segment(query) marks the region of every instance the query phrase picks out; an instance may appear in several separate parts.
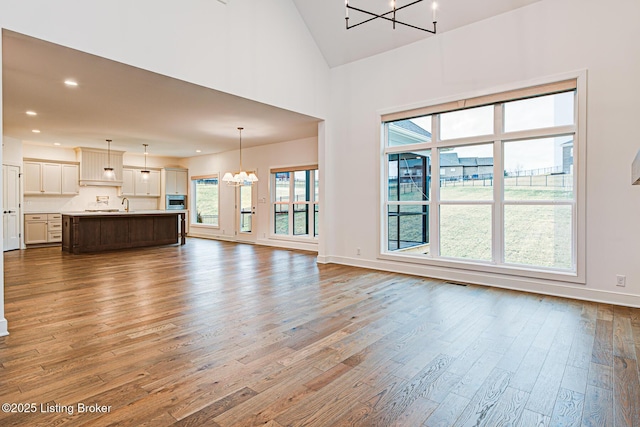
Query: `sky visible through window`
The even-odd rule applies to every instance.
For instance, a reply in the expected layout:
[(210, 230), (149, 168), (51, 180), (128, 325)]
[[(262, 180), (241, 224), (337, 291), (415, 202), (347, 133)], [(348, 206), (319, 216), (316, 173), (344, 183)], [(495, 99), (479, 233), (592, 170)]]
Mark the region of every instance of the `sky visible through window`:
[[(521, 131), (574, 124), (574, 91), (560, 93), (504, 103), (504, 124), (505, 132)], [(531, 140), (525, 145), (512, 144), (510, 154), (504, 158), (504, 169), (511, 174), (520, 171), (535, 170), (562, 166), (563, 158), (562, 148), (566, 145), (570, 145), (573, 137), (569, 135), (552, 138), (542, 138)], [(493, 105), (441, 114), (441, 132), (443, 140), (462, 137), (491, 134), (493, 130)], [(450, 152), (458, 152), (460, 157), (487, 157), (486, 145), (466, 145), (463, 152), (459, 148)], [(431, 133), (431, 116), (409, 119), (414, 123)]]

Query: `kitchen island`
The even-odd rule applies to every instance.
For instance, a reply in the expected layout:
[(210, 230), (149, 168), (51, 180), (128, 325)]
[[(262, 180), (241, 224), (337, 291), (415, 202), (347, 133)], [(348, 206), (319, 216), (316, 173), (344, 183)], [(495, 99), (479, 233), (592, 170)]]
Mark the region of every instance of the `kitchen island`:
[(152, 211), (138, 211), (68, 212), (62, 214), (62, 250), (75, 254), (141, 247), (177, 244), (184, 245), (186, 241), (185, 211), (154, 210)]

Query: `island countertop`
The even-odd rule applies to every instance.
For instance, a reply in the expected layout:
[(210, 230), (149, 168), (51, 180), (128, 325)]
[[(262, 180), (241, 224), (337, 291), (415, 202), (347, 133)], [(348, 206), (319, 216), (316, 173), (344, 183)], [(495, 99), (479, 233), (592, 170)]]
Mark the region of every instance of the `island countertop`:
[(61, 212), (62, 215), (77, 216), (115, 216), (138, 215), (166, 214), (178, 214), (182, 213), (185, 214), (188, 210), (132, 210), (128, 211), (120, 210), (115, 211), (113, 210), (86, 210), (84, 211), (75, 211)]
[(184, 245), (186, 241), (186, 230), (185, 225), (186, 210), (142, 210), (138, 211), (100, 211), (62, 212), (62, 250), (74, 254), (141, 247), (176, 244)]

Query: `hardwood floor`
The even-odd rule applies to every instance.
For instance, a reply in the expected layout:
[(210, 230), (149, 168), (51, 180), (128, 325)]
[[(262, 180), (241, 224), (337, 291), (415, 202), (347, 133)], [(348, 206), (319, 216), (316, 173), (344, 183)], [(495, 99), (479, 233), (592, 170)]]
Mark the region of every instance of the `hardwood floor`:
[[(63, 254), (59, 247), (5, 253), (5, 310), (11, 335), (0, 339), (0, 403), (8, 403), (21, 412), (0, 412), (0, 425), (237, 426), (557, 426), (640, 426), (640, 310), (440, 281), (334, 265), (316, 265), (314, 254), (191, 238), (184, 247), (172, 246), (88, 255)], [(18, 404), (35, 404), (32, 414)]]

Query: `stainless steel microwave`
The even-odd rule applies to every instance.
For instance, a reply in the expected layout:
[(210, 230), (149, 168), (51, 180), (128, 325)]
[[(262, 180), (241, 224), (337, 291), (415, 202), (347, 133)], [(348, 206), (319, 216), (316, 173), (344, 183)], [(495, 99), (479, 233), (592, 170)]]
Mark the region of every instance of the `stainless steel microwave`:
[(166, 195), (166, 210), (182, 210), (186, 209), (186, 195)]

